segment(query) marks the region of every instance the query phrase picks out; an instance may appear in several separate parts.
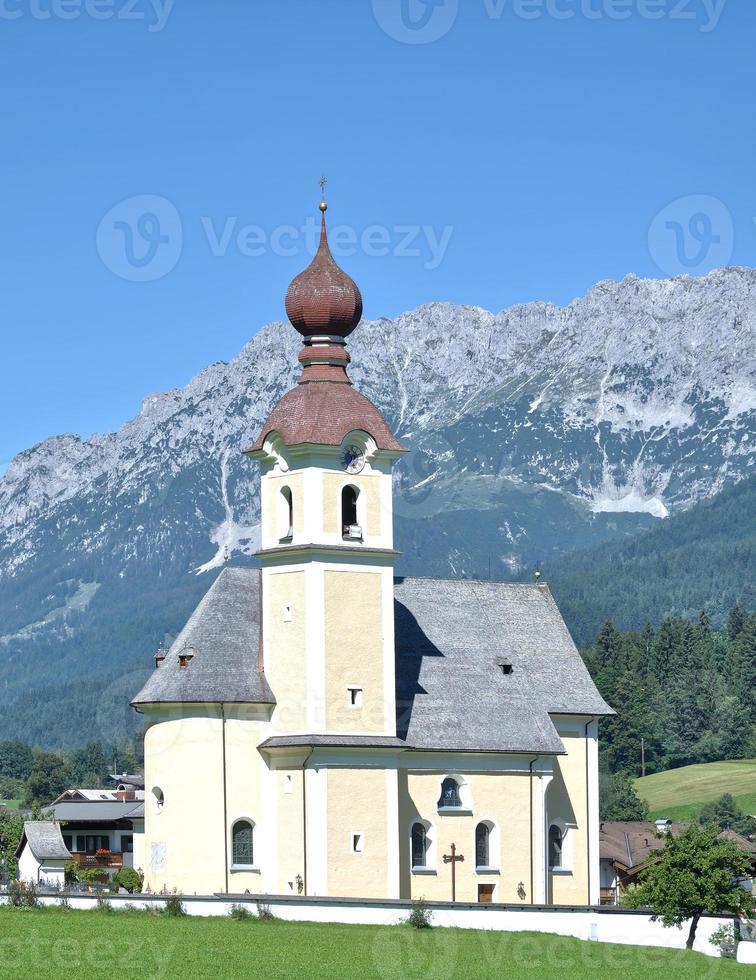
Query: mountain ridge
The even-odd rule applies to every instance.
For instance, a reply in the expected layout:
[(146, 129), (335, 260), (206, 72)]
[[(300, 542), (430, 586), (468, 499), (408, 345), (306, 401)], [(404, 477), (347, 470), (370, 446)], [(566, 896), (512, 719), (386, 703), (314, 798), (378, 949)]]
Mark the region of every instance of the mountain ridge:
[[(382, 411), (413, 452), (397, 466), (395, 511), (400, 573), (517, 578), (538, 561), (552, 562), (605, 541), (625, 539), (742, 481), (752, 471), (754, 422), (753, 335), (756, 324), (756, 269), (722, 269), (702, 278), (604, 280), (564, 308), (538, 301), (494, 313), (475, 307), (433, 302), (396, 318), (364, 321), (350, 342), (352, 380)], [(276, 322), (261, 329), (234, 358), (209, 365), (182, 388), (147, 394), (137, 415), (115, 432), (51, 437), (17, 455), (0, 480), (0, 704), (42, 686), (52, 675), (71, 685), (90, 675), (92, 661), (103, 674), (143, 670), (151, 652), (206, 587), (227, 547), (237, 561), (251, 561), (260, 539), (256, 468), (242, 455), (273, 405), (297, 380), (299, 338), (291, 328)]]

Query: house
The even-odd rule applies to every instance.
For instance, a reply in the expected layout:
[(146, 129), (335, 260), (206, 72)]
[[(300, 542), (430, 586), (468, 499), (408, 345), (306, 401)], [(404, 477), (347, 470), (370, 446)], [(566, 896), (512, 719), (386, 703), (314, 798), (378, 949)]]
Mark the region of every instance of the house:
[[(669, 820), (658, 820), (654, 822), (626, 821), (603, 821), (600, 826), (600, 861), (601, 905), (617, 905), (624, 890), (638, 882), (641, 874), (658, 856), (665, 844), (665, 838), (670, 834), (677, 835), (688, 827), (689, 823), (674, 823)], [(719, 834), (721, 838), (731, 840), (750, 855), (756, 869), (756, 845), (746, 837), (731, 830), (726, 830)]]
[(25, 821), (18, 848), (15, 853), (18, 864), (20, 881), (63, 889), (65, 882), (65, 864), (73, 858), (66, 846), (58, 824), (50, 821)]
[[(261, 547), (258, 568), (225, 566), (169, 650), (157, 653), (153, 675), (131, 702), (145, 722), (144, 884), (186, 893), (273, 894), (577, 905), (599, 900), (598, 719), (612, 713), (590, 678), (547, 585), (394, 577), (393, 468), (407, 451), (376, 406), (348, 378), (347, 339), (362, 317), (359, 288), (335, 263), (328, 245), (324, 202), (320, 244), (312, 264), (288, 287), (286, 312), (303, 339), (300, 380), (276, 405), (247, 454), (261, 469)], [(202, 783), (202, 808), (197, 807), (197, 784)]]
[(69, 859), (86, 868), (97, 868), (109, 875), (123, 867), (134, 867), (135, 838), (139, 838), (143, 832), (144, 814), (144, 802), (133, 798), (129, 800), (118, 799), (115, 791), (91, 791), (73, 790), (63, 794), (46, 810), (46, 815), (52, 817), (60, 826), (63, 840), (67, 849), (72, 853)]

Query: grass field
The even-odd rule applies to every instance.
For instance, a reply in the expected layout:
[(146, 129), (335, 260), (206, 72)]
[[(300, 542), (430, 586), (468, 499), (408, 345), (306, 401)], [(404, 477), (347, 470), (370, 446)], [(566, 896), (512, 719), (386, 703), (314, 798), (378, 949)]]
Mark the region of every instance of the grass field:
[(726, 793), (732, 793), (743, 812), (756, 816), (756, 760), (733, 760), (723, 762), (695, 765), (653, 774), (636, 780), (635, 787), (640, 796), (648, 801), (652, 819), (668, 817), (674, 820), (687, 820), (697, 817), (704, 803), (717, 798)]
[(57, 909), (27, 910), (0, 908), (0, 971), (6, 979), (60, 980), (61, 975), (97, 978), (129, 976), (151, 978), (304, 978), (445, 978), (531, 977), (540, 980), (601, 980), (621, 972), (622, 980), (698, 980), (754, 976), (756, 969), (725, 960), (682, 951), (593, 943), (532, 933), (502, 933), (444, 929), (416, 931), (407, 926), (353, 926), (274, 922), (237, 922), (230, 919), (174, 918), (147, 915), (141, 912), (65, 911)]

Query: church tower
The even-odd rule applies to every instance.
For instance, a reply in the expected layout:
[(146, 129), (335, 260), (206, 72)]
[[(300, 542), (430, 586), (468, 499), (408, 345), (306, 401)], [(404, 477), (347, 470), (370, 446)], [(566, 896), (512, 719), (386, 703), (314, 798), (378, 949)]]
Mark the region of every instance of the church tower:
[(262, 569), (262, 620), (261, 667), (278, 700), (270, 723), (277, 734), (396, 736), (393, 586), (392, 467), (404, 451), (378, 409), (353, 387), (348, 375), (347, 339), (362, 318), (362, 299), (357, 285), (335, 263), (328, 244), (325, 213), (328, 207), (323, 200), (319, 250), (309, 267), (292, 281), (285, 301), (290, 322), (304, 338), (299, 360), (303, 368), (298, 384), (276, 404), (248, 455), (260, 463), (262, 531), (260, 558)]

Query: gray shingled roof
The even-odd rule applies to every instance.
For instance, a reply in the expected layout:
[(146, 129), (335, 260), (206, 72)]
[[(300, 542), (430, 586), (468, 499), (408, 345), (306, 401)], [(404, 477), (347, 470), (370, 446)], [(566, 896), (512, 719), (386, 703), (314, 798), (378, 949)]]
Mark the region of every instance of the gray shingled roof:
[(267, 749), (291, 747), (309, 747), (374, 748), (407, 748), (406, 742), (402, 739), (391, 736), (369, 735), (365, 736), (353, 735), (298, 735), (276, 736), (270, 737), (260, 745), (260, 749)]
[[(547, 587), (537, 585), (406, 578), (395, 580), (398, 745), (424, 750), (561, 753), (565, 750), (549, 714), (605, 715), (613, 713), (597, 692)], [(226, 567), (215, 582), (171, 648), (162, 667), (156, 670), (133, 703), (276, 702), (263, 675), (258, 672), (259, 626), (259, 570)], [(266, 745), (322, 744), (310, 736), (290, 736), (298, 741), (269, 740)], [(187, 668), (178, 666), (179, 652), (189, 645), (196, 653)], [(513, 669), (505, 675), (499, 665), (506, 661)], [(345, 744), (328, 735), (328, 745)]]
[[(260, 572), (255, 569), (226, 567), (216, 579), (172, 645), (161, 667), (155, 670), (132, 703), (138, 705), (153, 703), (276, 703), (264, 675), (258, 669), (259, 636)], [(179, 653), (192, 647), (195, 655), (185, 668), (179, 667)]]
[(100, 823), (144, 817), (144, 801), (85, 801), (64, 801), (53, 805), (45, 812), (51, 814), (57, 821)]
[[(572, 640), (550, 592), (542, 585), (404, 578), (395, 582), (398, 734), (414, 747), (490, 751), (565, 751), (548, 714), (604, 715), (613, 713), (600, 696)], [(512, 672), (504, 675), (499, 663), (511, 663)]]
[(65, 846), (59, 824), (53, 822), (39, 821), (25, 822), (20, 842), (15, 855), (20, 857), (27, 842), (37, 862), (43, 862), (47, 860), (72, 860), (72, 855)]

